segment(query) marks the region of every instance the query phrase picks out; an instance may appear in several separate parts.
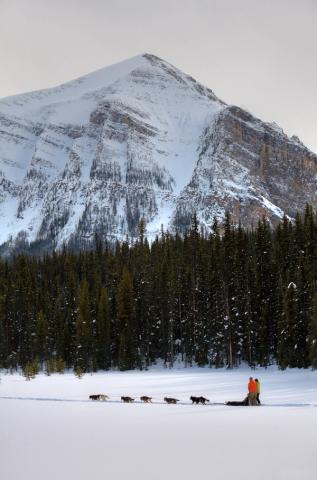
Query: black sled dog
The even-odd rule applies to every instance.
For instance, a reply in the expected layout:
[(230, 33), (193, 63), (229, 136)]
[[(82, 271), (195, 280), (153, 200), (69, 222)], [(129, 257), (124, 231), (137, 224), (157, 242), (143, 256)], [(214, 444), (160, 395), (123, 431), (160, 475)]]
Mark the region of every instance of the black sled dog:
[(205, 405), (207, 401), (208, 403), (209, 401), (210, 400), (202, 396), (198, 397), (194, 396), (191, 396), (190, 399), (192, 402), (192, 404), (196, 404), (198, 405), (200, 403), (204, 405)]
[(169, 404), (176, 404), (179, 400), (174, 398), (168, 397), (164, 397), (164, 401)]
[(134, 398), (127, 396), (121, 396), (121, 401), (124, 403), (132, 403), (134, 402)]

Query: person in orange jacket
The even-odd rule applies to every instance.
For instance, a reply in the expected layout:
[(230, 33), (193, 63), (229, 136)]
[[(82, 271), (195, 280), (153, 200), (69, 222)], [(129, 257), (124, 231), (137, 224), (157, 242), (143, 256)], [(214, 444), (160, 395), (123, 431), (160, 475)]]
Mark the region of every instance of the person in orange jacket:
[(248, 388), (248, 392), (249, 406), (256, 406), (257, 404), (257, 385), (253, 377), (250, 377), (249, 379)]

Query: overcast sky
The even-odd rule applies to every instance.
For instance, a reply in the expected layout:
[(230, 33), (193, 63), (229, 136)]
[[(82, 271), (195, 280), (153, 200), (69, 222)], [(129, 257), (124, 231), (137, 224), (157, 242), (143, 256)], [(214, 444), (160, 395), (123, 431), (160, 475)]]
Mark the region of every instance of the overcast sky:
[(0, 98), (26, 91), (54, 86), (105, 66), (144, 52), (154, 53), (178, 67), (212, 89), (224, 101), (246, 108), (255, 115), (267, 121), (277, 121), (289, 135), (296, 134), (312, 149), (317, 153), (317, 0), (0, 0)]

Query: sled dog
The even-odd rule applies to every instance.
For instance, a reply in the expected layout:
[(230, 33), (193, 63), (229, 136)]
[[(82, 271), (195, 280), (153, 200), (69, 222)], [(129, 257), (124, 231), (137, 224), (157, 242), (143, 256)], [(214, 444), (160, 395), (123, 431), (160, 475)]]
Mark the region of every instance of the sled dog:
[(90, 400), (99, 401), (97, 400), (101, 401), (105, 401), (109, 399), (110, 398), (106, 395), (102, 394), (92, 394), (94, 395), (90, 395), (89, 398)]
[(174, 398), (168, 397), (164, 397), (164, 401), (169, 404), (176, 404), (179, 400)]
[(132, 398), (128, 396), (121, 396), (121, 401), (125, 403), (132, 403), (134, 402), (134, 398)]
[(152, 397), (145, 396), (141, 396), (140, 398), (141, 402), (146, 403), (152, 403)]
[(202, 396), (197, 397), (195, 396), (191, 396), (190, 399), (192, 402), (192, 404), (196, 404), (198, 405), (200, 403), (204, 405), (207, 403), (205, 402), (210, 402), (208, 401), (210, 400)]

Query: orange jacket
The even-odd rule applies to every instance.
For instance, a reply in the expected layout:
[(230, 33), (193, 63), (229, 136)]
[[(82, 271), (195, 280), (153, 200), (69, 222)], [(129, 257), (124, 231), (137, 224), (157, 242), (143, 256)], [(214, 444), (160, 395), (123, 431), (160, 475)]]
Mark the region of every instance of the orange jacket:
[(248, 384), (248, 389), (249, 393), (256, 393), (257, 391), (257, 386), (255, 381), (254, 380), (250, 380)]

